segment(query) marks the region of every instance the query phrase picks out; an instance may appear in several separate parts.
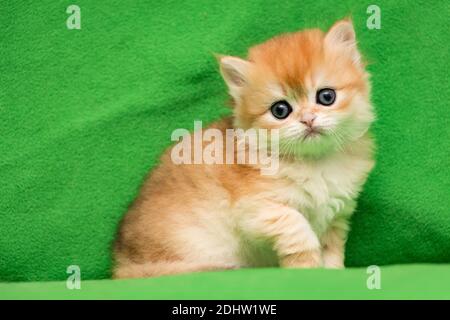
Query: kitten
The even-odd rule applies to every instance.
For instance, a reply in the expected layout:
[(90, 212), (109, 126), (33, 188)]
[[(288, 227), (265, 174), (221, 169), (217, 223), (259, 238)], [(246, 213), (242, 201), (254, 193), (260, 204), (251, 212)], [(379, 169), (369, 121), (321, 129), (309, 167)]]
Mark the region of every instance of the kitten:
[(373, 143), (367, 131), (374, 118), (369, 98), (370, 88), (367, 74), (356, 45), (355, 34), (351, 20), (338, 21), (326, 34), (317, 29), (281, 35), (250, 49), (247, 60), (229, 56), (219, 57), (220, 69), (234, 103), (233, 117), (219, 121), (211, 126), (224, 132), (228, 128), (252, 128), (279, 129), (280, 155), (278, 171), (273, 175), (261, 175), (257, 165), (207, 165), (176, 165), (171, 161), (170, 150), (163, 155), (160, 164), (144, 184), (138, 197), (122, 221), (114, 248), (115, 267), (113, 273), (115, 278), (147, 277), (188, 272), (248, 267), (275, 266), (290, 268), (340, 268), (344, 266), (344, 247), (349, 227), (349, 219), (355, 208), (355, 200), (374, 163), (372, 155)]

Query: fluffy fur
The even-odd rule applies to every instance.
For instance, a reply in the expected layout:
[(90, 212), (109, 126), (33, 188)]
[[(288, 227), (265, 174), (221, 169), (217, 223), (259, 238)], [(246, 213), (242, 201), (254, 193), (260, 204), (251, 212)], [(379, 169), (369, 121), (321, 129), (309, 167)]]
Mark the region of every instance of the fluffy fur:
[[(276, 266), (297, 268), (314, 267), (341, 268), (344, 264), (344, 249), (348, 228), (348, 221), (355, 208), (355, 200), (373, 165), (372, 154), (372, 141), (367, 132), (374, 118), (369, 100), (370, 89), (367, 74), (356, 46), (355, 34), (350, 20), (338, 21), (326, 34), (319, 30), (308, 30), (279, 36), (250, 49), (247, 60), (226, 56), (220, 58), (220, 69), (234, 102), (234, 116), (211, 125), (223, 132), (228, 128), (253, 128), (280, 129), (280, 165), (276, 175), (262, 176), (257, 165), (174, 165), (170, 157), (170, 150), (163, 155), (160, 166), (154, 170), (143, 186), (140, 194), (122, 221), (114, 248), (115, 265), (114, 278), (147, 277), (186, 272), (247, 267)], [(294, 111), (284, 120), (275, 119), (270, 111), (270, 105), (279, 100), (288, 101)], [(316, 103), (316, 91), (322, 88), (335, 88), (336, 102), (328, 108)]]

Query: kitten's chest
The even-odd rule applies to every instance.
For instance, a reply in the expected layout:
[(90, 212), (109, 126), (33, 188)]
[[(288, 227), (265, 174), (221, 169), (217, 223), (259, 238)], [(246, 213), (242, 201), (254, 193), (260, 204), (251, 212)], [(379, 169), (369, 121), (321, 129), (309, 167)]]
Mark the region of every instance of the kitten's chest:
[(277, 197), (280, 197), (291, 206), (299, 210), (310, 222), (315, 232), (321, 234), (326, 231), (331, 221), (338, 215), (350, 215), (354, 208), (354, 200), (360, 191), (368, 173), (373, 165), (371, 161), (367, 159), (350, 157), (340, 157), (327, 161), (319, 163), (298, 163), (280, 166), (280, 173), (284, 180), (285, 187), (281, 189)]

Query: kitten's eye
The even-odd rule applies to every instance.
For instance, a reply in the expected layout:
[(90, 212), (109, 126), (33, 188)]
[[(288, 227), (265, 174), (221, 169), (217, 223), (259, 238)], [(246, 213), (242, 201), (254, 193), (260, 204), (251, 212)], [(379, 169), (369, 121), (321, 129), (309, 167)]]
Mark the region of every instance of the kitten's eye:
[(273, 104), (270, 109), (273, 116), (278, 119), (283, 119), (287, 118), (292, 111), (292, 107), (285, 101), (278, 101)]
[(335, 90), (329, 88), (325, 88), (318, 91), (317, 90), (316, 99), (316, 103), (326, 106), (328, 106), (332, 105), (335, 101), (336, 97), (336, 93)]

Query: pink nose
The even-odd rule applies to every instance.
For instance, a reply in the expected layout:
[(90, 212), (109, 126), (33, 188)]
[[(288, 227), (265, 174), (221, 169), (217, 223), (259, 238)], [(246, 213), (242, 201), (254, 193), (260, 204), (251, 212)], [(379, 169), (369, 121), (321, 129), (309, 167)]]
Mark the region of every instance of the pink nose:
[(300, 121), (301, 123), (309, 127), (312, 127), (314, 121), (316, 117), (314, 114), (308, 113), (303, 115)]

